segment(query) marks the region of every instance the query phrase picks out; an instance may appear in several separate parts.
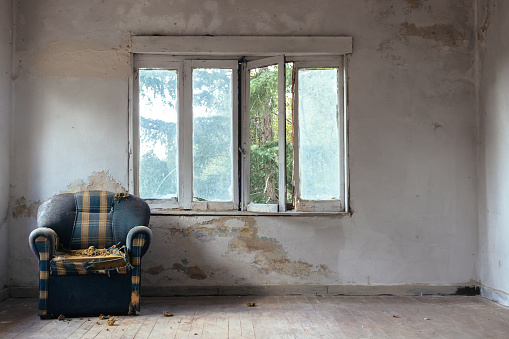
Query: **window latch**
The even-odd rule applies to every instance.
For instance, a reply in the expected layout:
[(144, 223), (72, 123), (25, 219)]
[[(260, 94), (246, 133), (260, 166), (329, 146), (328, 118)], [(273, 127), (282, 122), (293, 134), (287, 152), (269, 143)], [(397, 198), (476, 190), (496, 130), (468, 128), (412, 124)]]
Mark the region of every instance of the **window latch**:
[(246, 155), (246, 150), (243, 148), (239, 146), (238, 149), (238, 151), (244, 155)]

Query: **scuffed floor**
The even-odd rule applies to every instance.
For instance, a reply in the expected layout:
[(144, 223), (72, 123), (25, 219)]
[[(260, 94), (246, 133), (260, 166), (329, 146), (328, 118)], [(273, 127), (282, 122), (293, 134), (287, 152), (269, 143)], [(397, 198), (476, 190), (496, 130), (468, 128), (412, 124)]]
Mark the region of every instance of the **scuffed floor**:
[(353, 338), (361, 337), (390, 338), (436, 337), (441, 338), (507, 338), (509, 323), (509, 310), (480, 297), (446, 296), (399, 297), (393, 296), (359, 297), (282, 296), (278, 297), (190, 297), (168, 298), (142, 298), (141, 316), (117, 316), (113, 325), (107, 325), (106, 320), (98, 317), (86, 318), (74, 318), (69, 321), (41, 320), (36, 316), (36, 299), (12, 299), (0, 303), (0, 338), (181, 338), (185, 337), (222, 338)]

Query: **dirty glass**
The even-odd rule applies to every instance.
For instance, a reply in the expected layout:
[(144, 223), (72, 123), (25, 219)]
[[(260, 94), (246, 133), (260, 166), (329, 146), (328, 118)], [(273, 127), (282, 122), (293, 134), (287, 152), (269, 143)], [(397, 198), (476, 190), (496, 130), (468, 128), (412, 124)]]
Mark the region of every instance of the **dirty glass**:
[(338, 115), (338, 69), (334, 68), (326, 69), (298, 69), (298, 97), (299, 143), (300, 198), (304, 200), (328, 200), (339, 199), (340, 191), (340, 152)]
[(206, 68), (193, 69), (192, 79), (193, 121), (193, 201), (233, 201), (233, 133), (232, 125), (233, 105), (232, 82), (233, 74), (232, 69)]
[(141, 69), (139, 73), (139, 115), (140, 121), (139, 125), (140, 141), (139, 164), (139, 193), (141, 198), (166, 199), (177, 199), (178, 175), (177, 167), (178, 163), (177, 125), (178, 117), (177, 92), (177, 70)]
[(278, 130), (278, 65), (260, 68), (250, 69), (250, 139), (251, 143), (250, 148), (250, 199), (251, 203), (272, 204), (278, 203)]

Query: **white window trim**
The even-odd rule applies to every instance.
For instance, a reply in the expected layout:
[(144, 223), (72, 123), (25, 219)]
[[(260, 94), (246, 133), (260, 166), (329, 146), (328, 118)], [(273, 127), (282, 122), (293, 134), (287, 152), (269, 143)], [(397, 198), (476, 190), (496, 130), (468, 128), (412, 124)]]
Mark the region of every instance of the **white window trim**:
[[(239, 185), (234, 185), (234, 203), (214, 202), (193, 202), (191, 197), (184, 196), (184, 185), (192, 184), (192, 156), (179, 156), (179, 168), (186, 168), (189, 164), (181, 166), (180, 161), (191, 161), (190, 171), (179, 171), (179, 203), (165, 200), (146, 200), (154, 213), (171, 214), (179, 214), (179, 209), (183, 209), (185, 214), (191, 213), (202, 214), (252, 214), (263, 213), (267, 215), (324, 214), (349, 214), (348, 134), (348, 90), (347, 85), (349, 56), (352, 52), (352, 37), (323, 37), (227, 36), (132, 36), (131, 41), (131, 50), (136, 60), (135, 67), (139, 67), (149, 60), (151, 68), (157, 68), (154, 63), (164, 68), (177, 61), (168, 61), (164, 55), (172, 55), (172, 60), (185, 59), (189, 56), (201, 56), (209, 59), (232, 59), (247, 55), (251, 58), (259, 58), (283, 55), (295, 62), (307, 56), (316, 56), (315, 61), (321, 59), (328, 60), (332, 57), (342, 56), (342, 87), (339, 98), (342, 102), (342, 107), (340, 127), (342, 140), (341, 155), (342, 166), (341, 181), (341, 206), (336, 210), (325, 200), (311, 205), (305, 201), (295, 202), (301, 205), (298, 211), (285, 212), (287, 200), (279, 198), (279, 212), (267, 205), (253, 206), (250, 212), (232, 211), (239, 206)], [(133, 169), (139, 165), (137, 160), (139, 137), (139, 116), (134, 108), (137, 104), (138, 84), (133, 74), (129, 81), (129, 192), (136, 194), (137, 174)], [(180, 134), (189, 135), (185, 130), (181, 133), (179, 121), (178, 136), (179, 152), (192, 144), (192, 135), (184, 139)], [(234, 113), (233, 129), (234, 147), (238, 144), (238, 114)], [(238, 151), (234, 149), (234, 175), (238, 173)], [(184, 119), (182, 106), (184, 103), (179, 101), (179, 120)], [(183, 90), (186, 82), (179, 81), (179, 92)], [(192, 96), (191, 91), (183, 91), (188, 93), (183, 101), (190, 100), (187, 96)], [(239, 91), (245, 92), (244, 80)], [(280, 186), (285, 177), (280, 174)], [(242, 180), (243, 194), (247, 191)], [(284, 81), (284, 71), (283, 78), (279, 77), (278, 82)], [(179, 78), (184, 75), (180, 70)], [(239, 106), (235, 102), (234, 110)], [(281, 137), (277, 137), (281, 144)]]

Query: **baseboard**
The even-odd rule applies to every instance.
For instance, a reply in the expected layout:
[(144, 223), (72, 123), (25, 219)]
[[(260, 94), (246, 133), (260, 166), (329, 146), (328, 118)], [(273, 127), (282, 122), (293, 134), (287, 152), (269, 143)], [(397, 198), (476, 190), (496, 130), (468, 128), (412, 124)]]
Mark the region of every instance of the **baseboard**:
[(509, 294), (488, 287), (482, 286), (481, 287), (481, 296), (501, 304), (509, 307)]
[(141, 295), (149, 297), (192, 296), (226, 296), (249, 295), (276, 295), (280, 296), (291, 295), (320, 295), (337, 296), (341, 295), (350, 296), (367, 296), (384, 295), (407, 296), (430, 295), (471, 295), (478, 294), (471, 291), (479, 291), (476, 287), (468, 285), (446, 285), (436, 286), (421, 284), (410, 284), (406, 285), (375, 286), (369, 285), (365, 286), (355, 285), (273, 285), (251, 286), (143, 286)]
[[(280, 296), (301, 295), (310, 296), (314, 295), (329, 296), (370, 296), (383, 295), (406, 296), (433, 295), (477, 295), (479, 291), (478, 287), (466, 284), (462, 285), (443, 285), (408, 284), (404, 285), (385, 285), (381, 286), (367, 285), (267, 285), (245, 286), (142, 286), (141, 292), (142, 296), (149, 297), (201, 296)], [(38, 298), (38, 289), (35, 287), (12, 287), (8, 289), (10, 297), (15, 298)]]

